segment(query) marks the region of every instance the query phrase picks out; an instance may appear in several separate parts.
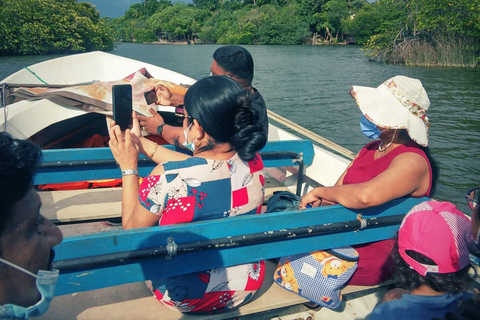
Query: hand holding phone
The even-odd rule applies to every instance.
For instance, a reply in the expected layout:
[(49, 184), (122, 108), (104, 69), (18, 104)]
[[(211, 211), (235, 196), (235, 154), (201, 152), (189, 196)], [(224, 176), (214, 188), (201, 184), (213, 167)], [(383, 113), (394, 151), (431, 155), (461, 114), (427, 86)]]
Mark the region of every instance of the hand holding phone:
[(123, 84), (119, 85), (112, 85), (113, 118), (118, 126), (119, 125), (122, 131), (124, 131), (130, 127), (132, 123), (132, 86), (129, 84)]

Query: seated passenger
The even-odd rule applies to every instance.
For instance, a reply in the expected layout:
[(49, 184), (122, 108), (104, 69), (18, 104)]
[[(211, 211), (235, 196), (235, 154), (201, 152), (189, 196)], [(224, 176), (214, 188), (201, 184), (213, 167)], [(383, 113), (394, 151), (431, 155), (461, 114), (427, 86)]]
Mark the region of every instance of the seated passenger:
[[(360, 124), (362, 132), (370, 139), (379, 139), (368, 144), (363, 148), (341, 176), (334, 187), (317, 187), (303, 197), (300, 208), (304, 208), (308, 205), (317, 206), (324, 204), (338, 203), (348, 208), (359, 209), (377, 206), (399, 197), (414, 197), (433, 196), (437, 178), (437, 167), (428, 149), (428, 131), (429, 123), (426, 112), (430, 104), (427, 94), (419, 80), (397, 75), (375, 88), (352, 86), (350, 93), (357, 103), (362, 113)], [(384, 281), (392, 276), (394, 269), (390, 256), (394, 241), (392, 239), (378, 242), (352, 246), (358, 251), (360, 257), (357, 269), (349, 283), (353, 285), (374, 285)]]
[[(251, 93), (252, 108), (256, 110), (258, 115), (258, 123), (262, 125), (263, 130), (268, 139), (268, 117), (265, 102), (261, 94), (252, 86), (252, 82), (254, 74), (254, 62), (252, 57), (248, 50), (240, 46), (223, 46), (215, 50), (213, 57), (213, 61), (210, 70), (211, 75), (226, 75), (239, 83), (244, 89), (248, 89)], [(174, 126), (166, 125), (163, 118), (154, 110), (150, 109), (152, 117), (139, 116), (140, 125), (151, 135), (161, 135), (167, 142), (181, 148), (184, 141), (182, 129)], [(183, 96), (171, 93), (169, 89), (161, 84), (154, 87), (157, 94), (157, 104), (175, 106), (183, 103)]]
[[(139, 138), (140, 132), (138, 120), (134, 117), (133, 129), (122, 132), (116, 124), (110, 128), (110, 148), (122, 171), (123, 179), (122, 204), (122, 224), (124, 229), (142, 228), (157, 225), (165, 225), (259, 213), (263, 204), (265, 179), (262, 160), (257, 151), (265, 146), (267, 139), (257, 114), (250, 104), (250, 92), (246, 91), (235, 81), (225, 76), (213, 76), (198, 81), (187, 91), (184, 113), (176, 115), (183, 117), (183, 131), (186, 147), (193, 152), (193, 157), (158, 146), (146, 153), (158, 154), (172, 160), (157, 166), (139, 187), (137, 165), (139, 151), (145, 148)], [(249, 264), (217, 269), (165, 279), (152, 280), (152, 290), (157, 299), (167, 306), (183, 312), (218, 312), (236, 307), (250, 300), (262, 284), (265, 271), (263, 260)]]
[(387, 319), (405, 319), (416, 320), (431, 319), (437, 317), (444, 317), (446, 313), (456, 311), (460, 302), (471, 297), (473, 293), (467, 292), (469, 279), (468, 272), (471, 267), (468, 248), (473, 246), (473, 238), (471, 233), (470, 220), (452, 204), (447, 202), (426, 201), (414, 207), (403, 219), (392, 255), (398, 270), (396, 275), (398, 279), (398, 285), (412, 292), (402, 294), (401, 298), (382, 303), (375, 308), (368, 320)]

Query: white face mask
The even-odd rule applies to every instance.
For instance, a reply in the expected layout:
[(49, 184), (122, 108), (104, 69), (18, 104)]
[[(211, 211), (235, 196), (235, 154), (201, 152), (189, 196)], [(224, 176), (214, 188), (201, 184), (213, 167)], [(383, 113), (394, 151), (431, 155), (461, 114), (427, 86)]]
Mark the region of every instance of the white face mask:
[(36, 286), (41, 295), (41, 299), (36, 304), (29, 307), (23, 307), (12, 304), (0, 305), (0, 316), (3, 316), (18, 319), (27, 319), (30, 317), (34, 317), (42, 315), (48, 310), (50, 303), (53, 299), (56, 285), (59, 275), (59, 270), (55, 269), (51, 271), (43, 270), (39, 270), (37, 275), (36, 275), (29, 271), (10, 262), (0, 258), (0, 262), (4, 263), (35, 278), (36, 278)]
[(185, 140), (182, 144), (183, 146), (192, 152), (196, 151), (195, 150), (195, 144), (194, 144), (197, 139), (196, 139), (190, 143), (188, 143), (188, 140), (187, 133), (193, 124), (193, 121), (188, 128), (186, 129), (188, 130), (184, 130), (184, 134)]

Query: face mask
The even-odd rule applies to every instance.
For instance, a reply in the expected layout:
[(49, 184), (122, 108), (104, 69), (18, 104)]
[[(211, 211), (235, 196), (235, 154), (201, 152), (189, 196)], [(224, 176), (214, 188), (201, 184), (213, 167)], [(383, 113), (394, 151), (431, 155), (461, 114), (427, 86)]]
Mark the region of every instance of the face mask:
[(36, 317), (42, 315), (48, 310), (50, 303), (53, 299), (56, 285), (59, 275), (59, 270), (45, 271), (47, 270), (39, 270), (37, 275), (34, 274), (27, 270), (5, 260), (0, 258), (0, 261), (23, 272), (36, 278), (36, 286), (41, 295), (41, 299), (35, 305), (28, 307), (23, 307), (12, 304), (0, 305), (0, 316), (3, 316), (18, 319), (27, 319), (30, 317)]
[(195, 144), (194, 144), (197, 139), (196, 139), (190, 143), (188, 143), (188, 140), (187, 133), (193, 124), (193, 121), (188, 128), (186, 129), (188, 130), (184, 130), (184, 134), (185, 140), (182, 144), (183, 146), (192, 152), (196, 151), (195, 150)]
[(362, 132), (367, 138), (372, 139), (377, 139), (380, 135), (383, 132), (378, 129), (374, 123), (369, 120), (363, 115), (362, 116), (360, 122), (360, 127)]

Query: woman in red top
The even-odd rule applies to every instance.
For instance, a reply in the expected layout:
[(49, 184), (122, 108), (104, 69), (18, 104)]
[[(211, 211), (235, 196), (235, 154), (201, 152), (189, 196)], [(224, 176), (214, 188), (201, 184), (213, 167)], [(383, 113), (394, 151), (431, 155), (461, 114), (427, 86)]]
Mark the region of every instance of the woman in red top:
[[(315, 206), (337, 203), (351, 209), (361, 209), (380, 205), (397, 198), (431, 196), (435, 189), (438, 170), (428, 148), (428, 128), (429, 124), (426, 112), (430, 104), (427, 94), (419, 80), (397, 75), (375, 88), (353, 86), (350, 92), (362, 112), (361, 129), (366, 136), (373, 139), (380, 139), (367, 144), (358, 154), (333, 187), (317, 187), (302, 198), (301, 208), (305, 208), (308, 204)], [(393, 264), (389, 258), (394, 241), (387, 240), (354, 246), (360, 257), (358, 267), (349, 284), (360, 285), (374, 285), (386, 280), (393, 274)]]

